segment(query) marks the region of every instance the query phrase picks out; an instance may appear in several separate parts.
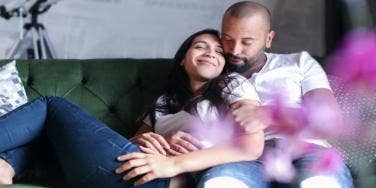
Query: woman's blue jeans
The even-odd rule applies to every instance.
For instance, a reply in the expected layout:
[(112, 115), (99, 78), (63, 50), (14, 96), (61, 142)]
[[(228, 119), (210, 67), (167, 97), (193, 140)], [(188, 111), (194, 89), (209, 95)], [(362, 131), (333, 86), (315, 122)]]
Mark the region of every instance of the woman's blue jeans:
[[(15, 170), (17, 175), (23, 170), (31, 150), (30, 143), (32, 143), (43, 134), (47, 135), (48, 140), (52, 146), (54, 154), (62, 169), (66, 181), (73, 187), (131, 187), (133, 182), (123, 182), (121, 175), (114, 174), (114, 170), (122, 164), (116, 161), (117, 156), (132, 152), (139, 152), (138, 147), (134, 145), (125, 138), (111, 129), (106, 125), (99, 121), (76, 105), (63, 98), (57, 97), (40, 97), (28, 103), (5, 115), (0, 118), (0, 157), (5, 159)], [(249, 187), (255, 187), (262, 188), (268, 186), (263, 177), (262, 164), (256, 161), (250, 162), (239, 162), (220, 165), (201, 172), (201, 176), (197, 176), (198, 187), (217, 187), (212, 179), (219, 180), (215, 177), (230, 177), (232, 181), (225, 181), (228, 183), (233, 183), (239, 181)], [(159, 179), (143, 185), (140, 187), (169, 187), (169, 179)], [(47, 156), (52, 154), (44, 152)]]
[[(23, 168), (30, 150), (27, 146), (41, 135), (45, 133), (51, 143), (55, 153), (63, 171), (65, 178), (71, 187), (132, 187), (132, 182), (125, 182), (120, 175), (115, 174), (114, 170), (122, 164), (116, 160), (117, 156), (133, 152), (139, 152), (138, 147), (134, 145), (125, 138), (74, 104), (65, 99), (57, 97), (41, 97), (28, 103), (5, 115), (0, 118), (0, 157), (4, 158), (15, 170), (18, 174)], [(159, 179), (146, 184), (140, 187), (169, 187), (169, 179)]]

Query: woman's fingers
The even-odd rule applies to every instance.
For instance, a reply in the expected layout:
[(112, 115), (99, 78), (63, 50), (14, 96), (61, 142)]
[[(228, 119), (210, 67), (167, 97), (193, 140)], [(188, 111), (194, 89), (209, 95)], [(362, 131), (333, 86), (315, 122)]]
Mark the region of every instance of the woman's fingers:
[(147, 160), (145, 160), (145, 154), (141, 153), (132, 153), (130, 154), (118, 157), (119, 162), (120, 161), (129, 160), (123, 164), (114, 171), (118, 174), (119, 174), (123, 173), (128, 170), (133, 168), (141, 166), (147, 164)]
[(145, 175), (139, 179), (133, 184), (136, 186), (138, 186), (151, 181), (157, 178), (155, 174), (153, 172), (149, 172), (149, 173)]
[(145, 174), (151, 171), (151, 170), (150, 166), (146, 165), (142, 166), (141, 166), (134, 168), (128, 172), (124, 177), (123, 175), (123, 180), (129, 180), (137, 176)]
[(120, 161), (124, 161), (137, 158), (145, 158), (146, 156), (146, 154), (138, 152), (133, 152), (135, 153), (131, 153), (119, 156), (117, 159)]

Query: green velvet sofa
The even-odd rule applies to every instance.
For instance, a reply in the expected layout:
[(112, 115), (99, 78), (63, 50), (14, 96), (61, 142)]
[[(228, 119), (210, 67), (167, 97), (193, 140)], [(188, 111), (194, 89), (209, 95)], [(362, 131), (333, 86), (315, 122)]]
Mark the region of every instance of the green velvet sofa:
[[(171, 65), (171, 59), (96, 59), (92, 60), (21, 60), (17, 61), (17, 67), (21, 78), (26, 90), (29, 100), (42, 95), (59, 96), (66, 97), (79, 105), (117, 131), (127, 137), (129, 137), (134, 134), (137, 128), (135, 122), (141, 113), (160, 93), (161, 87), (167, 79), (167, 75)], [(355, 170), (354, 174), (362, 187), (368, 184), (372, 186), (376, 181), (374, 175), (375, 171), (368, 173), (366, 177), (357, 173), (358, 162), (362, 157), (367, 159), (367, 166), (371, 166), (375, 167), (375, 146), (370, 149), (374, 151), (365, 151), (365, 154), (355, 152), (354, 147), (347, 143), (337, 143), (333, 142), (346, 151), (348, 164)], [(342, 106), (347, 103), (348, 95), (342, 91), (343, 87), (340, 83), (338, 78), (330, 79), (337, 98)], [(15, 183), (29, 183), (52, 187), (65, 187), (65, 184), (55, 179), (49, 179), (45, 182), (34, 179), (18, 180)], [(376, 127), (376, 113), (374, 109), (367, 119), (372, 121), (372, 126)], [(350, 113), (352, 109), (343, 108), (345, 114)], [(0, 60), (0, 65), (5, 64), (9, 60)], [(374, 145), (376, 141), (372, 140), (368, 144)], [(17, 186), (23, 187), (28, 185), (22, 184)], [(376, 97), (372, 99), (376, 104)], [(365, 184), (362, 184), (363, 181), (369, 181)]]
[[(141, 60), (131, 59), (98, 59), (94, 60), (37, 60), (33, 61), (17, 60), (17, 67), (20, 76), (25, 88), (29, 101), (39, 96), (45, 95), (66, 97), (82, 107), (96, 117), (104, 122), (115, 130), (128, 137), (134, 134), (137, 129), (135, 122), (146, 106), (151, 104), (155, 97), (159, 95), (160, 89), (167, 79), (167, 74), (171, 65), (171, 60), (165, 59), (145, 59)], [(20, 180), (23, 184), (30, 180), (34, 183), (41, 183), (47, 186), (55, 186), (53, 181), (59, 181), (53, 178), (47, 180), (46, 184), (37, 177), (30, 177), (30, 173), (26, 173), (25, 178)], [(1, 60), (0, 65), (6, 64), (9, 60)]]

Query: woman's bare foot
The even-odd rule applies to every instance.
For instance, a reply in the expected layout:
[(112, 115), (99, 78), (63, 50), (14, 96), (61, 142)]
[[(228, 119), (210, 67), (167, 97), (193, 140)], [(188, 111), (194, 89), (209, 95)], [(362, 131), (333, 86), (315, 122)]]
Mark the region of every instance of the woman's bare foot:
[(14, 170), (11, 165), (10, 165), (4, 160), (0, 158), (0, 185), (5, 185), (12, 184), (12, 181), (15, 174)]

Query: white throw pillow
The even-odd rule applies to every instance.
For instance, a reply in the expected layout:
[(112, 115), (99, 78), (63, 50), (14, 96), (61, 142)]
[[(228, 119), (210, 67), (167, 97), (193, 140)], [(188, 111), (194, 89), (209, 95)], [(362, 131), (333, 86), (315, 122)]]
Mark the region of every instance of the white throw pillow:
[(25, 90), (21, 80), (18, 74), (18, 72), (16, 66), (16, 61), (13, 61), (0, 67), (0, 116), (1, 116), (26, 103), (27, 103), (27, 98)]

